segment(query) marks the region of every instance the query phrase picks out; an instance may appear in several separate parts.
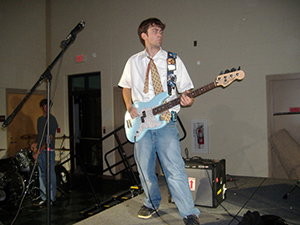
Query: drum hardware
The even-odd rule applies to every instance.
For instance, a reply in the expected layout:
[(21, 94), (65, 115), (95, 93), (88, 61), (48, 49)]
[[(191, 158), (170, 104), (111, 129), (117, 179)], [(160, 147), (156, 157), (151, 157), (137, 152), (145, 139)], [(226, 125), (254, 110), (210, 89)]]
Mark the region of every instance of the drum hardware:
[(1, 180), (1, 184), (0, 195), (1, 195), (0, 202), (1, 205), (8, 203), (17, 205), (25, 189), (25, 184), (24, 184), (22, 176), (17, 172), (10, 174), (6, 173), (2, 174)]
[[(27, 182), (24, 180), (22, 184), (23, 184), (24, 190), (23, 190), (21, 195), (14, 201), (14, 205), (15, 207), (18, 206), (18, 209), (11, 224), (15, 224), (14, 223), (22, 209), (23, 203), (28, 192), (31, 196), (32, 195), (31, 191), (34, 190), (35, 190), (36, 187), (35, 186), (31, 187), (31, 184), (35, 184), (34, 180), (35, 182), (35, 180), (39, 181), (36, 178), (32, 179), (34, 174), (35, 174), (36, 168), (35, 170), (37, 164), (35, 164), (30, 174), (30, 177), (28, 182)], [(26, 187), (25, 188), (25, 183), (27, 183)], [(17, 174), (16, 172), (15, 174)]]
[(14, 161), (13, 158), (6, 158), (4, 159), (0, 159), (0, 173), (5, 175), (1, 178), (0, 179), (0, 183), (1, 181), (1, 180), (5, 179), (10, 176), (14, 173), (18, 171), (18, 167), (16, 166)]
[(0, 202), (5, 200), (6, 198), (6, 192), (2, 189), (4, 188), (0, 186)]
[(59, 159), (60, 163), (63, 159), (62, 158), (63, 153), (64, 155), (64, 151), (72, 151), (71, 149), (67, 149), (64, 147), (64, 143), (66, 139), (69, 139), (74, 137), (66, 136), (64, 133), (64, 135), (60, 137), (58, 137), (54, 138), (58, 140), (60, 139), (62, 140), (59, 148), (55, 148), (56, 151), (60, 151), (60, 156), (59, 154), (60, 160)]
[(23, 148), (25, 149), (22, 149), (15, 155), (13, 159), (15, 162), (20, 171), (25, 172), (29, 172), (30, 170), (32, 156), (32, 152), (27, 148)]
[[(13, 158), (0, 159), (0, 207), (8, 204), (16, 206), (19, 205), (21, 207), (26, 196), (28, 196), (31, 201), (37, 200), (42, 194), (39, 187), (39, 177), (37, 165), (34, 160), (32, 154), (31, 150), (28, 148), (21, 149)], [(55, 167), (56, 174), (57, 180), (57, 189), (63, 194), (69, 191), (70, 187), (70, 179), (68, 171), (60, 164)], [(58, 150), (63, 150), (68, 151), (68, 149), (62, 148)]]
[(3, 189), (6, 184), (7, 183), (5, 178), (6, 178), (4, 173), (2, 172), (0, 172), (0, 202), (4, 201), (6, 198), (6, 193)]
[[(11, 158), (1, 159), (0, 173), (0, 204), (3, 205), (10, 204), (15, 206), (19, 204), (22, 196), (25, 196), (25, 190), (29, 192), (31, 197), (35, 197), (33, 193), (35, 188), (36, 188), (36, 184), (38, 180), (38, 175), (37, 170), (33, 181), (31, 181), (31, 172), (33, 172), (34, 168), (33, 164), (34, 162), (31, 151), (26, 148), (20, 150), (15, 156)], [(30, 190), (27, 189), (30, 185)]]
[(29, 145), (28, 149), (30, 150), (31, 144), (30, 140), (38, 138), (37, 137), (37, 135), (35, 134), (27, 134), (23, 135), (19, 138), (23, 140), (28, 140), (28, 147)]
[(7, 178), (5, 172), (0, 172), (0, 189), (3, 189), (4, 187), (7, 183)]
[(36, 164), (35, 163), (32, 169), (29, 177), (28, 178), (27, 176), (28, 180), (25, 179), (24, 181), (26, 185), (26, 188), (24, 193), (24, 197), (28, 194), (31, 200), (32, 201), (33, 201), (37, 200), (40, 196), (39, 179), (38, 170), (36, 166), (38, 165)]
[(65, 152), (69, 152), (73, 150), (69, 149), (67, 149), (64, 147), (60, 148), (55, 148), (55, 151), (60, 151), (59, 154), (59, 160), (55, 163), (58, 164), (67, 157), (68, 157), (68, 155), (62, 156)]
[(5, 175), (3, 172), (0, 172), (0, 188), (3, 182), (3, 179)]
[(64, 147), (64, 143), (66, 139), (71, 138), (72, 138), (72, 137), (64, 135), (60, 137), (56, 137), (55, 139), (60, 139), (62, 140), (59, 148), (55, 148), (55, 151), (60, 151), (59, 154), (59, 162), (63, 162), (61, 161), (63, 160), (69, 155), (65, 155), (63, 158), (62, 156), (66, 150), (66, 152), (70, 152), (74, 150), (72, 149), (68, 149)]
[(67, 191), (68, 193), (70, 189), (70, 177), (69, 173), (65, 168), (65, 167), (60, 164), (61, 165), (56, 165), (55, 168), (57, 184), (57, 188), (61, 193), (65, 195)]

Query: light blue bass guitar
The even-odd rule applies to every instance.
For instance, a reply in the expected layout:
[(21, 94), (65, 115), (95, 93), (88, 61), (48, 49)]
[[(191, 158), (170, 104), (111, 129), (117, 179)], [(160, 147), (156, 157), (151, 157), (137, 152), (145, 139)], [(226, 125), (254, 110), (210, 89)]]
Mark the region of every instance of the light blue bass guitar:
[[(142, 139), (148, 130), (152, 130), (159, 129), (165, 126), (168, 122), (160, 120), (160, 115), (165, 111), (179, 104), (180, 104), (180, 97), (170, 101), (163, 104), (164, 100), (168, 98), (169, 96), (167, 92), (162, 92), (154, 97), (151, 101), (145, 103), (141, 102), (134, 103), (133, 106), (137, 109), (139, 116), (133, 119), (131, 117), (128, 111), (125, 114), (125, 124), (124, 124), (126, 136), (130, 142), (135, 143)], [(244, 71), (240, 70), (240, 68), (237, 70), (233, 68), (231, 71), (224, 71), (227, 73), (217, 76), (215, 81), (202, 87), (190, 92), (187, 96), (194, 98), (218, 86), (226, 87), (234, 81), (243, 79), (245, 75)]]

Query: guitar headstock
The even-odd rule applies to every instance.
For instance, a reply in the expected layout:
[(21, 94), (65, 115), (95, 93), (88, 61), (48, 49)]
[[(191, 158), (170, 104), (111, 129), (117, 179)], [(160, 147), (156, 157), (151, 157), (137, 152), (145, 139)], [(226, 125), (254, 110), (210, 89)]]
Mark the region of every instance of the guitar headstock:
[(232, 83), (232, 82), (236, 80), (240, 80), (244, 79), (245, 75), (245, 72), (242, 70), (240, 70), (240, 66), (238, 69), (233, 68), (230, 70), (226, 70), (225, 73), (221, 72), (219, 76), (218, 75), (215, 81), (216, 85), (217, 86), (221, 86), (226, 87)]

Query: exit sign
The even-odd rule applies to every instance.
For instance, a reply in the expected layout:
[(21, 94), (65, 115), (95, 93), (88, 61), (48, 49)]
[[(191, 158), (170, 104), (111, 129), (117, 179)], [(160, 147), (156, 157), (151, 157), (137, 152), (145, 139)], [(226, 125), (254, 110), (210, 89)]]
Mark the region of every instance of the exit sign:
[(75, 62), (77, 63), (81, 63), (86, 62), (86, 55), (80, 54), (82, 55), (76, 55)]
[(290, 112), (300, 112), (300, 107), (290, 107)]

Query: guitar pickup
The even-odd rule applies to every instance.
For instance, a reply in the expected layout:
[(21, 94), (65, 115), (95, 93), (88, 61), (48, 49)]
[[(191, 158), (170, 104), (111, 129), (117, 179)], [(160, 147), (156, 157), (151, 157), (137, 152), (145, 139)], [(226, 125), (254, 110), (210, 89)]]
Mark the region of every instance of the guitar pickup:
[(144, 111), (142, 111), (141, 122), (144, 123), (145, 122), (146, 112)]
[(127, 120), (126, 123), (128, 128), (131, 128), (132, 126), (131, 120)]

